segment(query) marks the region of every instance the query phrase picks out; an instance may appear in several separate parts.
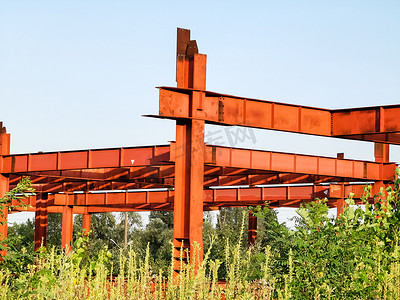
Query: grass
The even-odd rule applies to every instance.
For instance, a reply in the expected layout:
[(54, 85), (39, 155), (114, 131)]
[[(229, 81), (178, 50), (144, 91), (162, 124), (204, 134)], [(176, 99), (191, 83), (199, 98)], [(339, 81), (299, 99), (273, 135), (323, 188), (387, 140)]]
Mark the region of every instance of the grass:
[(172, 261), (169, 274), (154, 273), (149, 264), (149, 251), (143, 262), (132, 249), (120, 254), (118, 275), (111, 278), (114, 266), (109, 264), (110, 254), (107, 250), (101, 250), (96, 258), (90, 261), (85, 261), (85, 247), (70, 252), (58, 254), (53, 249), (48, 252), (44, 249), (38, 256), (35, 264), (27, 266), (17, 277), (6, 269), (0, 273), (0, 299), (144, 299), (267, 299), (271, 299), (273, 288), (268, 282), (268, 267), (266, 266), (265, 278), (254, 281), (246, 281), (245, 275), (249, 268), (249, 255), (244, 260), (240, 256), (237, 248), (232, 250), (229, 256), (230, 260), (228, 264), (229, 278), (226, 282), (221, 284), (218, 279), (218, 269), (221, 264), (218, 260), (214, 261), (208, 260), (208, 253), (206, 253), (203, 261), (196, 270), (194, 264), (181, 262), (181, 272), (175, 276)]

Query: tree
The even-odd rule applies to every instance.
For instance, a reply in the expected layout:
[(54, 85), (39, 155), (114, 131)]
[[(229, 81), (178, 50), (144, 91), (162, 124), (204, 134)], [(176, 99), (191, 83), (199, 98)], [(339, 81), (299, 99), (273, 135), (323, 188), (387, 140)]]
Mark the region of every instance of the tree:
[(148, 244), (153, 271), (157, 272), (161, 269), (166, 273), (170, 265), (171, 258), (173, 231), (173, 212), (169, 212), (151, 211), (149, 217), (149, 222), (144, 230), (136, 230), (135, 235), (136, 239), (132, 240), (132, 247), (143, 259), (145, 255)]
[[(10, 234), (5, 240), (0, 235), (0, 251), (7, 249), (9, 251), (7, 256), (1, 256), (4, 254), (0, 252), (1, 259), (5, 262), (0, 268), (7, 268), (13, 274), (19, 274), (25, 266), (32, 263), (34, 258), (32, 254), (34, 249), (33, 242), (33, 225), (31, 221), (31, 224), (23, 225), (25, 224), (15, 224), (8, 230)], [(3, 225), (7, 220), (5, 214), (6, 209), (10, 210), (17, 207), (27, 207), (23, 200), (33, 194), (34, 192), (29, 176), (21, 179), (15, 188), (5, 194), (0, 200), (0, 225)], [(13, 200), (17, 202), (17, 205), (12, 205)]]
[(8, 227), (8, 237), (7, 241), (9, 248), (9, 250), (13, 251), (17, 251), (23, 248), (30, 250), (30, 252), (34, 252), (34, 228), (35, 222), (30, 219), (26, 219), (28, 220), (24, 223), (19, 224), (15, 223)]
[[(5, 209), (8, 209), (10, 212), (13, 208), (20, 207), (27, 207), (23, 200), (23, 199), (27, 198), (31, 195), (34, 195), (34, 190), (31, 182), (29, 177), (25, 177), (20, 180), (15, 188), (10, 191), (6, 192), (4, 196), (0, 198), (0, 225), (4, 225), (7, 221), (5, 213)], [(6, 246), (6, 240), (0, 236), (0, 256), (2, 250), (5, 250)], [(15, 205), (11, 204), (15, 200), (17, 204)]]
[(47, 221), (47, 248), (49, 248), (53, 246), (57, 249), (61, 249), (61, 245), (62, 223), (62, 214), (60, 213), (51, 213), (53, 214), (48, 214)]
[[(101, 249), (105, 247), (111, 250), (118, 249), (123, 247), (124, 237), (124, 228), (122, 222), (118, 223), (116, 219), (114, 214), (110, 213), (96, 213), (91, 215), (91, 232), (89, 238), (89, 248), (91, 253), (97, 249)], [(82, 215), (77, 215), (74, 219), (74, 234), (77, 234), (82, 231)]]
[[(260, 206), (250, 209), (257, 218), (257, 236), (254, 254), (255, 264), (263, 264), (265, 261), (264, 250), (269, 248), (274, 258), (271, 262), (271, 272), (279, 283), (284, 281), (283, 274), (287, 274), (289, 271), (288, 260), (289, 262), (289, 255), (291, 246), (290, 241), (292, 239), (293, 231), (289, 230), (284, 223), (279, 223), (277, 216), (277, 211), (270, 208), (267, 203), (263, 207)], [(254, 277), (261, 277), (261, 268), (254, 268)]]
[(153, 220), (158, 218), (159, 219), (166, 225), (168, 229), (173, 229), (174, 216), (173, 211), (151, 211), (149, 215), (149, 222), (152, 222)]
[[(293, 276), (290, 285), (292, 291), (293, 299), (308, 299), (316, 297), (321, 298), (342, 299), (379, 299), (391, 293), (394, 299), (398, 299), (399, 293), (399, 259), (398, 234), (400, 229), (399, 216), (399, 187), (400, 181), (397, 177), (393, 186), (381, 191), (375, 198), (373, 205), (368, 202), (370, 186), (365, 187), (362, 199), (365, 209), (355, 205), (354, 200), (350, 197), (345, 200), (346, 206), (338, 218), (329, 218), (327, 200), (319, 200), (305, 204), (299, 209), (296, 228), (292, 238), (289, 242), (293, 252)], [(393, 288), (390, 292), (388, 288)]]

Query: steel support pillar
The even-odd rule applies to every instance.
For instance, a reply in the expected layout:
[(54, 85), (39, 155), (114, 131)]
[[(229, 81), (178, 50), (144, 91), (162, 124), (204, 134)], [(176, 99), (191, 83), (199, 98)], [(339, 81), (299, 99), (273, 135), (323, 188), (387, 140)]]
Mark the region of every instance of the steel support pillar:
[(336, 203), (337, 213), (337, 217), (339, 217), (339, 216), (342, 212), (345, 205), (345, 203), (344, 198), (340, 198), (339, 199), (338, 198)]
[[(203, 188), (204, 154), (204, 121), (191, 120), (189, 121), (177, 122), (176, 150), (175, 175), (174, 223), (174, 242), (175, 252), (174, 256), (179, 262), (181, 248), (186, 249), (190, 248), (190, 253), (196, 253), (196, 259), (201, 260), (203, 252), (202, 245), (203, 213)], [(194, 242), (200, 247), (194, 251)]]
[(384, 163), (390, 162), (389, 161), (389, 144), (377, 143), (375, 143), (374, 146), (374, 150), (375, 162)]
[(346, 191), (345, 186), (349, 183), (344, 182), (340, 184), (342, 185), (341, 189), (342, 193), (341, 194), (341, 198), (338, 198), (336, 204), (337, 211), (337, 215), (338, 219), (341, 213), (342, 213), (344, 208), (347, 204), (346, 205), (345, 199), (346, 199), (348, 195), (346, 195)]
[(82, 226), (82, 231), (83, 235), (88, 236), (90, 232), (91, 220), (91, 214), (87, 213), (85, 213), (84, 215), (83, 213)]
[(43, 193), (36, 198), (35, 222), (35, 231), (34, 236), (35, 242), (34, 247), (35, 251), (38, 251), (41, 247), (42, 246), (46, 247), (47, 231), (47, 218), (48, 214), (47, 209), (48, 194), (47, 193)]
[[(390, 144), (376, 143), (375, 142), (374, 149), (375, 162), (382, 163), (388, 163), (389, 161), (389, 156), (390, 152), (389, 150)], [(375, 193), (378, 197), (379, 201), (384, 201), (386, 197), (379, 195), (380, 189), (382, 186), (383, 190), (385, 190), (388, 184), (383, 181), (377, 181), (376, 183), (375, 181), (372, 197)]]
[(61, 247), (67, 251), (67, 252), (70, 251), (72, 245), (73, 227), (73, 206), (64, 205), (63, 209), (62, 224), (62, 242)]
[[(204, 143), (204, 121), (193, 119), (184, 119), (176, 121), (175, 171), (174, 227), (174, 235), (173, 239), (174, 249), (175, 270), (179, 271), (180, 267), (181, 249), (184, 251), (190, 249), (190, 258), (192, 262), (199, 263), (203, 257), (203, 195), (204, 161), (205, 144)], [(177, 40), (177, 69), (176, 78), (178, 87), (187, 88), (192, 88), (198, 90), (205, 90), (206, 84), (206, 56), (198, 53), (196, 41), (190, 41), (190, 30), (178, 29)], [(202, 110), (202, 104), (198, 92), (193, 92), (189, 100), (189, 110)], [(184, 258), (186, 254), (182, 253)]]
[[(5, 244), (1, 241), (7, 238), (8, 225), (7, 223), (8, 217), (8, 207), (6, 204), (2, 210), (1, 209), (2, 214), (0, 214), (0, 245), (5, 246), (7, 245)], [(8, 182), (8, 178), (0, 174), (0, 197), (3, 197), (8, 190), (8, 186), (9, 186)], [(2, 250), (1, 252), (0, 250), (0, 256), (5, 256), (7, 252), (6, 250)], [(1, 160), (1, 155), (0, 158)]]
[[(7, 176), (2, 175), (3, 169), (3, 162), (2, 155), (10, 155), (10, 134), (6, 134), (6, 128), (2, 126), (2, 123), (0, 123), (0, 198), (4, 196), (9, 190), (9, 180)], [(4, 205), (4, 207), (2, 210), (2, 214), (0, 214), (0, 244), (4, 246), (1, 241), (7, 238), (8, 224), (7, 225), (8, 215), (8, 205)], [(1, 257), (6, 255), (6, 250), (2, 250), (0, 253)]]
[(248, 230), (248, 246), (250, 247), (255, 245), (255, 243), (257, 236), (257, 217), (253, 215), (253, 212), (249, 211)]

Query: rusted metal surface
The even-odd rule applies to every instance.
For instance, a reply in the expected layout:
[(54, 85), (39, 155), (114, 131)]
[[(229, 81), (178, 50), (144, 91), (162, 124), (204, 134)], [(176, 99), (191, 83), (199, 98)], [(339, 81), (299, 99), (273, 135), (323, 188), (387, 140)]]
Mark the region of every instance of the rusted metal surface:
[(46, 247), (47, 225), (47, 219), (48, 213), (47, 209), (48, 203), (48, 194), (46, 193), (42, 193), (36, 198), (35, 213), (35, 231), (34, 233), (35, 237), (35, 241), (34, 248), (37, 252), (40, 248), (42, 246)]
[[(7, 175), (3, 173), (4, 167), (2, 159), (4, 155), (10, 155), (10, 134), (7, 133), (6, 129), (0, 121), (0, 180), (0, 197), (3, 197), (9, 190), (9, 179)], [(0, 215), (0, 222), (3, 224), (0, 224), (0, 242), (7, 237), (7, 232), (8, 226), (7, 222), (8, 212), (8, 207), (6, 204), (2, 210), (2, 215)], [(4, 256), (6, 255), (6, 250), (1, 250), (0, 254)]]
[[(165, 87), (160, 87), (159, 106), (159, 117), (176, 119), (183, 118), (201, 119), (207, 123), (225, 125), (250, 127), (323, 136), (396, 144), (400, 144), (400, 121), (398, 117), (400, 113), (400, 105), (379, 106), (373, 107), (333, 110), (254, 99), (216, 93), (201, 89)], [(202, 104), (202, 110), (195, 109), (197, 102)], [(170, 109), (171, 105), (180, 109)]]
[[(214, 186), (276, 184), (346, 181), (369, 181), (384, 180), (389, 181), (393, 179), (394, 163), (388, 163), (387, 146), (379, 144), (378, 149), (386, 148), (384, 162), (379, 151), (376, 151), (377, 162), (364, 161), (288, 153), (233, 148), (218, 146), (206, 146), (204, 153), (204, 185), (208, 187)], [(176, 144), (172, 142), (171, 146), (162, 146), (163, 157), (170, 157), (167, 161), (160, 161), (158, 156), (153, 157), (146, 154), (149, 165), (130, 167), (121, 167), (117, 161), (114, 167), (90, 169), (64, 170), (47, 170), (47, 166), (52, 163), (53, 158), (46, 153), (36, 155), (43, 165), (36, 163), (35, 171), (30, 171), (26, 168), (14, 168), (14, 172), (2, 172), (10, 177), (10, 188), (14, 187), (23, 176), (30, 176), (34, 187), (39, 193), (51, 193), (81, 191), (85, 192), (97, 190), (124, 190), (129, 189), (174, 187), (175, 175), (174, 157), (182, 155), (175, 153)], [(7, 170), (13, 169), (6, 162), (32, 157), (26, 153), (25, 155), (10, 155), (3, 158)], [(100, 150), (84, 150), (77, 153), (96, 152)], [(119, 149), (109, 149), (102, 152), (110, 151), (114, 153)], [(143, 150), (145, 154), (153, 146)], [(140, 156), (134, 156), (140, 160)], [(63, 153), (59, 152), (62, 158)]]
[[(204, 140), (204, 121), (198, 120), (187, 119), (185, 120), (177, 120), (176, 125), (176, 142), (174, 151), (175, 171), (174, 229), (174, 234), (173, 238), (174, 250), (173, 258), (175, 262), (175, 270), (179, 269), (182, 249), (190, 249), (190, 253), (194, 254), (195, 243), (199, 248), (200, 260), (202, 260), (203, 250), (203, 239), (202, 235), (203, 225), (203, 190), (204, 168), (204, 151), (205, 147)], [(177, 86), (185, 88), (206, 89), (206, 56), (198, 53), (197, 45), (195, 41), (190, 41), (190, 31), (178, 27), (177, 36)], [(176, 109), (181, 109), (186, 110), (186, 107), (179, 107), (171, 103), (167, 103), (165, 109), (173, 111)], [(201, 103), (194, 101), (195, 109), (202, 110)], [(197, 94), (193, 93), (192, 97), (196, 98)]]
[(62, 248), (66, 250), (67, 252), (71, 249), (72, 245), (73, 229), (73, 206), (65, 205), (62, 208), (62, 239), (61, 244)]
[(82, 231), (83, 235), (88, 236), (90, 232), (91, 228), (90, 221), (91, 223), (91, 214), (86, 211), (83, 215), (82, 222)]
[[(270, 207), (299, 207), (301, 203), (312, 201), (316, 198), (327, 198), (332, 207), (337, 200), (346, 197), (350, 194), (354, 194), (354, 199), (359, 199), (364, 192), (364, 184), (339, 184), (317, 185), (289, 185), (285, 186), (279, 185), (275, 186), (228, 188), (204, 189), (202, 203), (204, 211), (217, 208), (238, 206), (242, 207), (251, 206), (262, 205), (267, 202)], [(47, 200), (47, 212), (52, 213), (58, 212), (61, 213), (64, 206), (69, 206), (73, 207), (75, 213), (85, 214), (118, 210), (121, 211), (127, 211), (174, 210), (174, 205), (175, 191), (171, 190), (139, 191), (121, 192), (98, 192), (92, 193), (56, 194), (49, 194)], [(37, 204), (40, 200), (35, 196), (31, 196), (24, 203), (31, 206), (28, 211), (38, 211)], [(379, 192), (379, 186), (376, 190), (372, 190), (373, 194)], [(18, 210), (24, 210), (22, 207)]]
[(254, 246), (256, 241), (257, 233), (257, 217), (253, 215), (253, 211), (249, 211), (248, 228), (248, 246)]
[(23, 172), (73, 170), (86, 170), (90, 169), (128, 167), (144, 166), (162, 164), (169, 161), (169, 146), (152, 146), (148, 147), (134, 147), (126, 148), (100, 149), (43, 153), (39, 153), (15, 155), (4, 155), (3, 160), (3, 172), (8, 173)]

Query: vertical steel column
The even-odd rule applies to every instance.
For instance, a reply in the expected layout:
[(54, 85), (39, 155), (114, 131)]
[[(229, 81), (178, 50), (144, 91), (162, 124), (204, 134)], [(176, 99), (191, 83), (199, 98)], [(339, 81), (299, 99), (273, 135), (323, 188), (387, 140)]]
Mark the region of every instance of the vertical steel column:
[(124, 249), (126, 249), (128, 245), (128, 214), (125, 210), (124, 217), (125, 217), (124, 220)]
[(89, 213), (85, 213), (84, 215), (83, 213), (82, 225), (82, 229), (83, 235), (88, 236), (90, 232), (91, 220), (91, 215)]
[(344, 198), (339, 198), (341, 199), (337, 199), (336, 207), (337, 209), (337, 216), (338, 218), (340, 214), (341, 214), (343, 210), (343, 208), (345, 204)]
[[(186, 119), (176, 121), (175, 167), (175, 186), (174, 209), (174, 248), (175, 270), (178, 271), (180, 267), (181, 248), (190, 250), (192, 260), (201, 261), (203, 256), (203, 244), (202, 240), (203, 222), (203, 189), (204, 167), (204, 120)], [(205, 90), (206, 68), (206, 56), (197, 53), (198, 49), (195, 41), (190, 41), (190, 31), (178, 28), (177, 47), (177, 86), (184, 88), (192, 88), (198, 90)], [(190, 113), (195, 109), (202, 110), (201, 106), (198, 105), (194, 108), (193, 102), (194, 98), (199, 99), (201, 92), (193, 91), (189, 100)], [(195, 250), (195, 243), (199, 248)]]
[(346, 192), (346, 184), (350, 183), (348, 182), (342, 182), (341, 185), (341, 198), (337, 199), (336, 203), (337, 213), (337, 218), (343, 211), (344, 207), (348, 206), (347, 205), (347, 202), (346, 204), (345, 199), (349, 196)]
[[(8, 215), (8, 207), (6, 204), (2, 210), (2, 216), (0, 213), (0, 243), (4, 246), (2, 242), (1, 241), (7, 238), (8, 224), (7, 225)], [(8, 178), (0, 174), (0, 197), (3, 197), (8, 190), (9, 185), (8, 182)], [(5, 256), (7, 252), (4, 250), (2, 251), (0, 251), (0, 256)], [(1, 155), (0, 159), (2, 159)]]
[[(3, 155), (10, 155), (10, 134), (6, 134), (6, 128), (2, 126), (2, 124), (0, 121), (0, 197), (3, 197), (9, 190), (9, 180), (7, 176), (2, 175), (3, 167)], [(2, 210), (3, 217), (1, 214), (0, 217), (0, 242), (7, 237), (8, 223), (7, 225), (8, 213), (8, 204)], [(0, 255), (5, 256), (6, 254), (6, 250), (2, 250), (4, 251), (0, 251)]]
[(255, 245), (255, 243), (257, 236), (257, 217), (253, 215), (253, 212), (249, 211), (248, 230), (248, 246), (250, 247)]
[(47, 233), (47, 204), (48, 196), (47, 192), (42, 194), (38, 195), (36, 199), (35, 222), (35, 231), (34, 236), (35, 242), (34, 247), (35, 251), (38, 251), (42, 245), (42, 242), (44, 247), (46, 247)]
[[(374, 143), (374, 150), (375, 162), (382, 163), (388, 163), (389, 161), (389, 153), (390, 155), (389, 149), (390, 145), (388, 144), (378, 143)], [(382, 181), (378, 181), (374, 183), (374, 188), (372, 192), (372, 197), (374, 194), (378, 195), (378, 200), (379, 198), (380, 202), (385, 200), (385, 197), (383, 197), (379, 195), (380, 190), (381, 186), (384, 190), (387, 186), (387, 184)]]
[(61, 246), (63, 250), (64, 248), (67, 252), (70, 251), (72, 245), (73, 225), (73, 207), (71, 206), (66, 205), (63, 207), (62, 226), (62, 241)]
[(378, 143), (374, 143), (374, 150), (375, 162), (384, 163), (390, 162), (389, 161), (389, 144)]
[[(346, 205), (345, 200), (347, 196), (345, 190), (345, 186), (346, 182), (342, 182), (341, 184), (341, 188), (342, 194), (340, 199), (337, 199), (336, 203), (337, 213), (337, 219), (343, 211), (343, 209), (345, 206)], [(344, 153), (337, 153), (337, 159), (344, 159)]]

